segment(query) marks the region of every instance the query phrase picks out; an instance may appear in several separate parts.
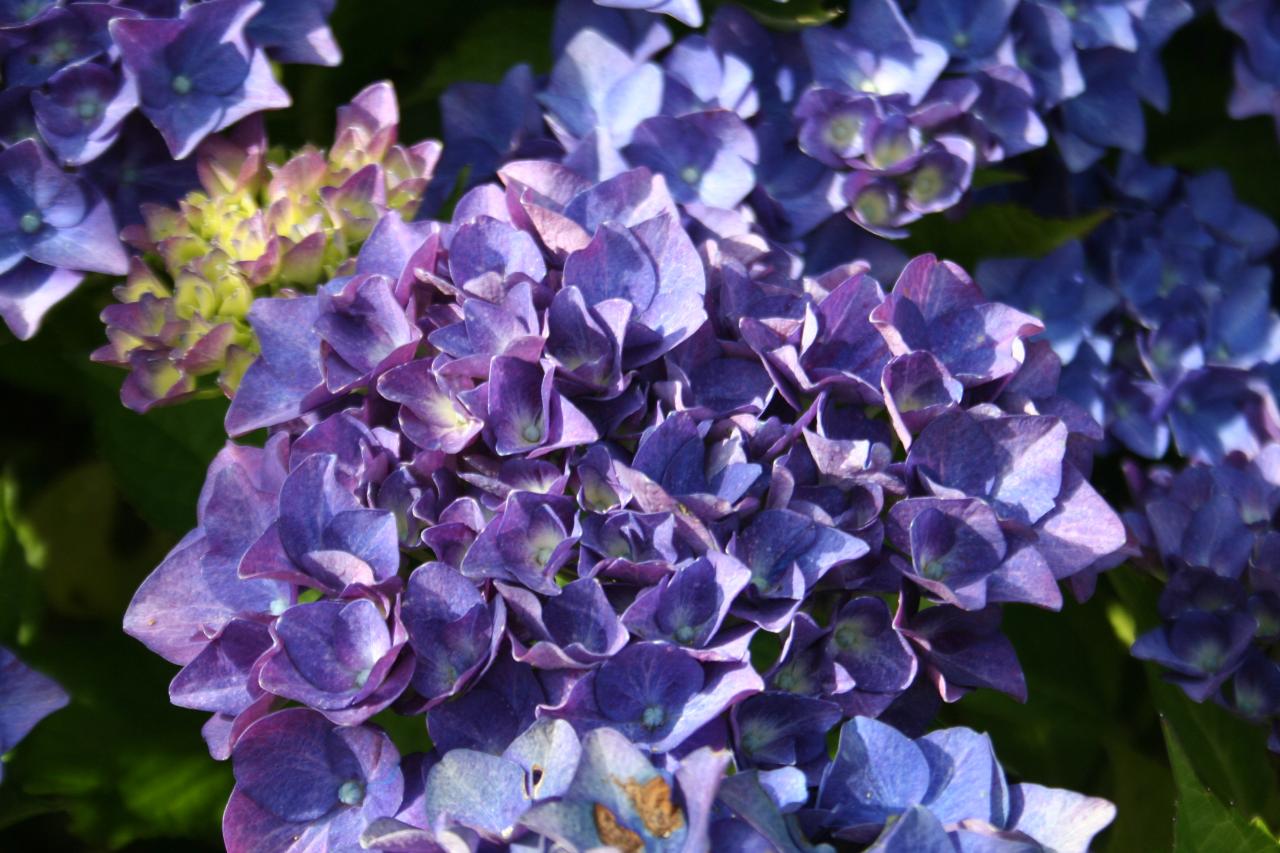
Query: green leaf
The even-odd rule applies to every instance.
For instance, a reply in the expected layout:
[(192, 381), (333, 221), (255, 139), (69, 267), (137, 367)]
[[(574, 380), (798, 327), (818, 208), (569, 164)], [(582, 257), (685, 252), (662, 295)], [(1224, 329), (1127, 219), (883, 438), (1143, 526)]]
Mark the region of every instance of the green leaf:
[(957, 219), (942, 213), (927, 216), (910, 227), (910, 236), (904, 241), (903, 248), (911, 255), (929, 252), (954, 261), (971, 270), (982, 259), (1002, 257), (1041, 257), (1070, 241), (1085, 237), (1108, 217), (1108, 211), (1096, 211), (1080, 218), (1058, 219), (1041, 217), (1018, 205), (1007, 203), (977, 205)]
[(1174, 832), (1174, 853), (1272, 853), (1279, 848), (1268, 832), (1261, 829), (1244, 816), (1224, 805), (1200, 781), (1174, 728), (1165, 721), (1164, 732), (1178, 796)]
[(27, 522), (42, 543), (39, 567), (47, 604), (62, 615), (100, 618), (116, 621), (145, 572), (160, 562), (172, 538), (146, 529), (127, 530), (130, 515), (114, 485), (111, 469), (105, 463), (93, 461), (67, 470), (30, 500)]
[(120, 491), (145, 519), (155, 526), (177, 533), (184, 533), (194, 526), (196, 503), (208, 465), (226, 440), (223, 422), (227, 404), (224, 399), (193, 400), (140, 415), (123, 407), (116, 396), (120, 377), (116, 371), (105, 372), (97, 365), (86, 365), (85, 370), (98, 381), (89, 385), (94, 427), (101, 455), (110, 465)]

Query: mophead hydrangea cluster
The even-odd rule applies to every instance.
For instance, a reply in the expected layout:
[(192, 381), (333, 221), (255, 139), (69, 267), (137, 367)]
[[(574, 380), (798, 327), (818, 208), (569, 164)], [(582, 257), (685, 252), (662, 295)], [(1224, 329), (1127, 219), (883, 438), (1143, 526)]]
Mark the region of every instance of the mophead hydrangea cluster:
[[(1022, 697), (1026, 690), (1013, 648), (998, 628), (1004, 602), (1060, 607), (1064, 580), (1084, 594), (1126, 541), (1122, 521), (1087, 482), (1094, 446), (1104, 435), (1085, 411), (1056, 393), (1059, 363), (1034, 316), (986, 298), (960, 267), (925, 255), (909, 262), (887, 294), (862, 261), (814, 273), (737, 210), (691, 217), (662, 173), (640, 166), (597, 181), (549, 159), (514, 161), (458, 201), (449, 222), (381, 216), (346, 273), (309, 293), (256, 299), (247, 317), (262, 351), (245, 372), (226, 416), (231, 436), (267, 429), (263, 446), (228, 444), (211, 466), (193, 529), (138, 591), (125, 619), (129, 633), (183, 668), (170, 687), (173, 702), (213, 714), (204, 732), (213, 755), (232, 759), (237, 783), (223, 826), (230, 850), (366, 847), (391, 851), (553, 842), (569, 849), (717, 849), (858, 843), (882, 850), (951, 850), (1001, 841), (1042, 849), (1082, 849), (1113, 814), (1109, 803), (1005, 782), (986, 738), (964, 729), (923, 734), (940, 703), (986, 686)], [(403, 758), (374, 720), (384, 713), (423, 715), (433, 751)]]
[[(784, 33), (765, 30), (740, 8), (720, 7), (705, 31), (676, 40), (650, 15), (608, 13), (583, 0), (562, 4), (550, 78), (540, 86), (525, 69), (515, 69), (498, 87), (459, 87), (446, 100), (446, 157), (475, 166), (499, 161), (502, 154), (549, 142), (563, 162), (596, 181), (640, 165), (663, 174), (680, 203), (730, 208), (748, 199), (776, 236), (801, 237), (839, 212), (880, 237), (902, 237), (909, 222), (955, 205), (970, 187), (974, 170), (1046, 145), (1051, 137), (1071, 170), (1087, 169), (1112, 147), (1139, 153), (1145, 142), (1143, 103), (1163, 109), (1169, 96), (1157, 52), (1193, 12), (1186, 0), (1139, 2), (1020, 2), (1016, 0), (859, 0), (841, 23)], [(662, 11), (695, 26), (702, 20), (696, 3), (608, 2), (602, 5)]]
[(1112, 444), (1143, 459), (1159, 460), (1173, 447), (1179, 457), (1205, 463), (1219, 462), (1233, 452), (1252, 457), (1267, 443), (1280, 438), (1275, 378), (1280, 360), (1280, 319), (1271, 306), (1272, 256), (1280, 241), (1280, 231), (1264, 214), (1237, 201), (1227, 175), (1218, 171), (1190, 177), (1134, 158), (1122, 158), (1117, 172), (1098, 176), (1107, 188), (1099, 200), (1111, 214), (1084, 242), (1073, 241), (1040, 260), (994, 260), (980, 266), (977, 273), (988, 294), (1045, 319), (1044, 336), (1064, 363), (1062, 393), (1087, 409), (1106, 428)]
[(109, 343), (94, 353), (93, 359), (130, 369), (121, 393), (124, 405), (139, 411), (220, 390), (229, 398), (260, 348), (246, 317), (255, 297), (313, 292), (318, 285), (353, 270), (353, 257), (378, 219), (390, 210), (411, 219), (417, 212), (439, 156), (440, 144), (429, 140), (406, 146), (397, 143), (399, 112), (394, 89), (386, 82), (370, 86), (338, 111), (334, 145), (327, 151), (309, 146), (282, 161), (272, 162), (260, 122), (245, 122), (231, 135), (211, 137), (195, 158), (202, 189), (189, 192), (176, 208), (150, 203), (140, 207), (144, 222), (126, 229), (124, 239), (143, 256), (132, 257), (128, 278), (114, 291), (118, 302), (102, 312)]
[[(1160, 611), (1168, 622), (1136, 643), (1196, 700), (1217, 699), (1254, 720), (1280, 713), (1280, 672), (1269, 649), (1280, 635), (1274, 513), (1280, 508), (1280, 323), (1269, 307), (1272, 223), (1237, 201), (1223, 176), (1184, 177), (1139, 161), (1145, 104), (1167, 101), (1158, 48), (1192, 15), (1186, 0), (860, 0), (841, 24), (776, 33), (723, 5), (704, 30), (675, 39), (660, 17), (702, 23), (697, 0), (567, 1), (558, 7), (553, 64), (545, 78), (515, 66), (497, 84), (460, 84), (442, 96), (444, 143), (397, 141), (399, 111), (389, 83), (371, 86), (340, 110), (334, 144), (283, 158), (248, 114), (280, 105), (267, 60), (336, 62), (324, 21), (333, 2), (147, 4), (103, 24), (109, 38), (81, 64), (113, 82), (101, 139), (86, 131), (83, 162), (72, 162), (49, 136), (0, 150), (14, 234), (8, 275), (27, 283), (20, 316), (31, 319), (80, 280), (77, 251), (126, 277), (96, 358), (130, 369), (121, 396), (137, 411), (221, 391), (230, 441), (213, 460), (197, 507), (197, 524), (141, 586), (124, 617), (126, 631), (181, 669), (169, 688), (174, 704), (210, 714), (202, 730), (236, 778), (222, 833), (229, 850), (1083, 851), (1115, 815), (1111, 803), (1030, 783), (1010, 784), (987, 737), (964, 728), (929, 731), (942, 705), (979, 688), (1025, 698), (1026, 686), (1001, 610), (1008, 604), (1062, 607), (1064, 589), (1088, 598), (1098, 574), (1132, 557), (1169, 576)], [(1084, 239), (1040, 259), (993, 260), (968, 273), (929, 254), (909, 259), (878, 241), (967, 195), (976, 169), (1046, 145), (1052, 136), (1066, 168), (1113, 214)], [(1122, 519), (1090, 483), (1097, 454), (1122, 454), (1136, 503)], [(62, 695), (26, 674), (41, 696), (0, 730), (9, 745)], [(47, 16), (108, 14), (86, 2), (34, 10), (30, 33)], [(430, 747), (392, 740), (402, 716), (425, 729)], [(80, 65), (69, 65), (28, 93), (33, 105)], [(162, 158), (126, 136), (144, 130), (169, 146)], [(1112, 147), (1126, 152), (1113, 173), (1094, 165)], [(154, 179), (110, 158), (142, 156)], [(128, 179), (121, 186), (86, 177), (101, 167)]]
[(1135, 560), (1167, 580), (1158, 605), (1164, 625), (1139, 638), (1132, 652), (1167, 667), (1169, 677), (1197, 701), (1215, 700), (1251, 720), (1274, 722), (1280, 711), (1280, 667), (1271, 651), (1280, 630), (1280, 564), (1277, 560), (1277, 512), (1280, 508), (1280, 413), (1276, 381), (1280, 374), (1280, 319), (1272, 307), (1271, 287), (1280, 232), (1267, 216), (1237, 201), (1227, 176), (1217, 172), (1187, 176), (1125, 157), (1114, 174), (1100, 175), (1110, 219), (1083, 242), (1071, 242), (1042, 260), (993, 260), (978, 267), (987, 294), (1046, 319), (1043, 335), (1064, 363), (1060, 392), (1091, 412), (1108, 430), (1107, 453), (1122, 456), (1134, 506), (1125, 514)]
[(1280, 562), (1277, 557), (1280, 535), (1274, 522), (1280, 506), (1280, 445), (1270, 443), (1252, 459), (1236, 453), (1219, 465), (1192, 465), (1176, 472), (1162, 466), (1147, 471), (1131, 466), (1136, 507), (1129, 520), (1154, 568), (1168, 576), (1158, 604), (1164, 624), (1138, 638), (1132, 654), (1166, 667), (1168, 679), (1179, 686), (1195, 701), (1215, 700), (1247, 719), (1271, 725), (1270, 749), (1280, 752), (1280, 668), (1273, 655), (1280, 632)]
[(259, 111), (287, 106), (290, 98), (272, 74), (272, 61), (335, 65), (341, 56), (326, 23), (335, 0), (149, 0), (109, 2), (74, 0), (13, 0), (0, 4), (0, 59), (3, 63), (0, 114), (0, 314), (13, 334), (24, 338), (34, 334), (44, 313), (77, 286), (87, 272), (122, 276), (128, 269), (127, 256), (117, 237), (119, 227), (136, 222), (140, 203), (171, 200), (195, 184), (194, 169), (186, 159), (205, 137)]

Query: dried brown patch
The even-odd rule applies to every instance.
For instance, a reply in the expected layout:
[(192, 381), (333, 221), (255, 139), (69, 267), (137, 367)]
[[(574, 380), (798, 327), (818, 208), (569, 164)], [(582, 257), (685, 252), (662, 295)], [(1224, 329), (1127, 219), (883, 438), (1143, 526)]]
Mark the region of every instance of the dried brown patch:
[(602, 804), (596, 803), (593, 807), (593, 814), (596, 830), (602, 842), (617, 849), (623, 853), (641, 853), (644, 849), (644, 841), (637, 833), (621, 825), (612, 811)]
[(664, 777), (656, 776), (647, 782), (640, 784), (633, 781), (616, 781), (624, 791), (639, 815), (647, 831), (658, 838), (666, 838), (684, 826), (683, 814), (673, 802), (671, 789)]

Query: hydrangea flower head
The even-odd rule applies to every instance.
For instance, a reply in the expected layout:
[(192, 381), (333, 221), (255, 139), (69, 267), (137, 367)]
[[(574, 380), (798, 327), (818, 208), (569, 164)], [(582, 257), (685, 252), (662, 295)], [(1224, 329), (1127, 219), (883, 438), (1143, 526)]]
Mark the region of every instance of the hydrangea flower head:
[(34, 140), (25, 140), (0, 152), (0, 314), (15, 333), (28, 338), (35, 332), (45, 311), (80, 282), (83, 270), (120, 275), (127, 269), (127, 259), (116, 237), (109, 207), (90, 185), (58, 169)]
[[(1061, 606), (1060, 579), (1083, 593), (1124, 542), (1123, 525), (1083, 476), (1099, 428), (1055, 392), (1057, 362), (1034, 316), (989, 300), (958, 266), (926, 255), (908, 263), (887, 292), (858, 261), (815, 276), (746, 223), (721, 235), (685, 216), (665, 174), (638, 167), (595, 181), (553, 161), (515, 161), (459, 199), (450, 221), (405, 222), (397, 210), (382, 211), (353, 259), (313, 293), (262, 295), (247, 316), (261, 348), (231, 400), (228, 431), (269, 430), (263, 449), (229, 444), (211, 469), (195, 530), (139, 590), (125, 620), (129, 632), (184, 668), (173, 684), (173, 701), (213, 714), (204, 731), (213, 754), (243, 765), (225, 829), (228, 839), (330, 837), (332, 844), (439, 846), (457, 839), (676, 850), (714, 838), (763, 838), (785, 850), (878, 835), (896, 815), (924, 807), (943, 832), (1019, 833), (1014, 805), (969, 812), (970, 788), (937, 799), (913, 788), (875, 817), (852, 816), (835, 792), (850, 760), (827, 758), (824, 733), (847, 719), (903, 714), (929, 720), (937, 704), (985, 687), (1025, 696), (1020, 666), (998, 623), (1003, 603)], [(375, 815), (345, 782), (369, 785), (382, 772), (363, 746), (327, 751), (304, 809), (259, 788), (258, 736), (286, 716), (308, 732), (297, 750), (345, 739), (382, 743), (369, 720), (388, 709), (425, 716), (434, 751), (406, 762), (405, 801)], [(753, 665), (753, 638), (772, 633), (783, 641), (776, 664)], [(244, 157), (217, 173), (230, 187), (255, 175)], [(813, 617), (816, 600), (831, 601), (828, 619)]]
[(144, 206), (145, 223), (125, 233), (142, 256), (133, 259), (127, 281), (114, 292), (119, 303), (102, 312), (110, 343), (95, 353), (95, 359), (131, 369), (121, 394), (125, 404), (139, 411), (210, 390), (213, 382), (230, 396), (259, 347), (246, 319), (256, 297), (313, 291), (319, 284), (352, 269), (350, 261), (382, 213), (391, 210), (411, 219), (438, 159), (439, 145), (430, 141), (407, 147), (394, 143), (398, 116), (390, 83), (370, 86), (341, 111), (335, 146), (328, 153), (308, 147), (282, 163), (270, 163), (261, 131), (250, 126), (226, 137), (214, 137), (203, 147), (198, 164), (203, 189), (189, 194), (176, 207)]
[[(20, 187), (7, 195), (16, 203), (24, 196), (22, 172), (31, 173), (34, 157), (49, 161), (45, 193), (62, 197), (64, 207), (43, 220), (63, 232), (78, 222), (81, 229), (57, 256), (45, 249), (45, 259), (8, 268), (0, 285), (0, 315), (13, 333), (24, 339), (34, 334), (44, 313), (78, 285), (86, 273), (125, 274), (118, 227), (139, 222), (142, 202), (170, 203), (195, 185), (195, 171), (188, 157), (208, 135), (259, 111), (287, 106), (290, 98), (272, 75), (269, 60), (335, 65), (340, 56), (326, 22), (334, 0), (212, 0), (196, 3), (23, 2), (6, 3), (0, 13), (3, 53), (0, 81), (0, 146), (16, 150), (2, 178)], [(22, 215), (42, 213), (43, 197), (0, 228), (7, 244), (28, 244), (37, 229), (20, 231)], [(77, 193), (90, 217), (65, 208)]]
[(186, 8), (179, 19), (167, 20), (119, 18), (111, 24), (111, 36), (120, 48), (123, 64), (137, 84), (142, 113), (157, 127), (176, 160), (189, 155), (205, 135), (221, 130), (253, 112), (289, 106), (288, 95), (273, 78), (265, 52), (250, 45), (244, 33), (248, 22), (261, 8), (261, 3), (236, 0), (213, 0)]

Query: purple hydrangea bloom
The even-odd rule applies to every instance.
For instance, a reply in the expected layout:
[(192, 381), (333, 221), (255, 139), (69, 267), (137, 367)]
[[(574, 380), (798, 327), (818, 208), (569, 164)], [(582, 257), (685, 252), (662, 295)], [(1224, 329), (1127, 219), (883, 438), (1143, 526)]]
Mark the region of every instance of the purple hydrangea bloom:
[[(64, 690), (53, 680), (29, 668), (7, 649), (0, 647), (0, 751), (9, 752), (45, 717), (67, 705), (70, 699)], [(0, 767), (0, 780), (4, 772)]]
[(691, 27), (701, 27), (703, 19), (699, 0), (596, 0), (599, 5), (622, 9), (630, 9), (641, 10), (658, 14), (667, 14), (684, 24)]
[[(1135, 507), (1126, 515), (1127, 553), (1166, 581), (1159, 609), (1162, 622), (1137, 638), (1132, 653), (1156, 664), (1195, 701), (1218, 701), (1250, 720), (1273, 722), (1278, 669), (1265, 652), (1274, 641), (1276, 442), (1275, 364), (1280, 360), (1280, 323), (1270, 305), (1271, 268), (1267, 260), (1280, 239), (1276, 226), (1261, 213), (1239, 203), (1223, 173), (1188, 176), (1126, 156), (1106, 181), (1119, 214), (1078, 246), (1071, 244), (1042, 261), (994, 261), (982, 267), (993, 294), (1033, 313), (1072, 318), (1045, 331), (1046, 342), (1029, 344), (1029, 357), (1046, 364), (1038, 353), (1050, 346), (1064, 358), (1061, 391), (1106, 426), (1109, 451), (1121, 453)], [(1049, 565), (1075, 549), (1057, 535), (1048, 552), (1036, 546)], [(1146, 464), (1172, 451), (1190, 464), (1180, 470)], [(1075, 307), (1046, 311), (1051, 293), (1069, 293)], [(1088, 467), (1074, 455), (1074, 478)], [(1066, 418), (1070, 411), (1055, 405), (1057, 416)]]
[(1164, 667), (1166, 678), (1181, 687), (1194, 701), (1218, 700), (1248, 719), (1272, 722), (1278, 710), (1274, 700), (1279, 670), (1266, 652), (1276, 641), (1277, 569), (1273, 517), (1280, 504), (1280, 446), (1268, 443), (1251, 461), (1235, 455), (1214, 466), (1192, 464), (1177, 472), (1159, 466), (1143, 471), (1129, 461), (1127, 473), (1135, 493), (1136, 511), (1127, 519), (1148, 563), (1168, 576), (1159, 600), (1159, 611), (1164, 623), (1137, 638), (1131, 653)]
[(1005, 831), (1040, 845), (1036, 849), (1086, 850), (1093, 836), (1114, 820), (1115, 807), (1106, 801), (1033, 785), (1008, 785), (988, 737), (963, 728), (936, 731), (913, 741), (891, 727), (869, 718), (855, 718), (842, 727), (836, 755), (824, 774), (812, 818), (834, 828), (837, 838), (866, 842), (876, 838), (887, 823), (890, 827), (871, 849), (898, 850), (936, 849), (930, 846), (911, 846), (902, 835), (912, 838), (915, 845), (932, 834), (951, 835), (957, 849), (970, 849), (961, 838), (968, 834), (998, 838)]
[(358, 725), (393, 702), (404, 690), (414, 669), (409, 656), (400, 657), (406, 641), (402, 627), (397, 624), (395, 633), (388, 629), (387, 618), (372, 600), (363, 597), (349, 602), (323, 601), (296, 605), (285, 611), (273, 625), (275, 645), (264, 657), (258, 679), (264, 690), (322, 711), (330, 720), (345, 725)]
[(1277, 123), (1277, 132), (1280, 133), (1280, 37), (1277, 33), (1274, 22), (1276, 13), (1275, 4), (1269, 0), (1219, 0), (1213, 4), (1223, 25), (1241, 38), (1243, 45), (1234, 58), (1235, 87), (1228, 102), (1228, 112), (1234, 119), (1269, 114)]
[(197, 509), (198, 527), (184, 538), (139, 588), (125, 616), (124, 629), (166, 659), (183, 665), (191, 662), (235, 617), (265, 621), (291, 605), (294, 592), (285, 584), (270, 580), (242, 580), (237, 573), (238, 565), (258, 537), (275, 521), (280, 490), (287, 472), (288, 441), (283, 437), (270, 441), (264, 449), (227, 446), (211, 464)]
[[(299, 703), (315, 731), (356, 738), (383, 709), (424, 716), (433, 749), (409, 762), (403, 800), (375, 813), (324, 793), (305, 814), (240, 784), (226, 826), (229, 839), (290, 829), (398, 849), (511, 844), (677, 849), (723, 843), (810, 851), (853, 837), (872, 842), (890, 817), (922, 805), (944, 833), (1018, 833), (1013, 806), (973, 811), (975, 785), (897, 803), (876, 822), (847, 822), (828, 777), (865, 772), (825, 753), (825, 733), (850, 718), (882, 717), (925, 730), (940, 703), (986, 687), (1024, 698), (1027, 685), (999, 618), (1006, 602), (1059, 608), (1065, 579), (1082, 595), (1125, 543), (1124, 527), (1085, 477), (1101, 428), (1056, 392), (1060, 363), (1034, 316), (988, 299), (958, 266), (927, 256), (897, 266), (849, 258), (815, 272), (750, 216), (754, 188), (722, 208), (669, 162), (584, 173), (569, 159), (507, 162), (459, 199), (448, 222), (353, 212), (369, 235), (351, 264), (312, 294), (256, 299), (249, 319), (262, 347), (233, 398), (226, 425), (235, 434), (266, 428), (265, 449), (228, 447), (212, 469), (197, 528), (144, 585), (126, 617), (128, 631), (183, 666), (173, 699), (215, 714), (206, 732), (213, 754), (237, 761), (280, 699)], [(675, 122), (715, 119), (750, 135), (753, 112), (703, 104), (685, 114), (643, 118), (618, 149), (629, 157)], [(907, 125), (881, 111), (866, 162), (888, 175), (902, 158), (923, 163)], [(633, 66), (650, 61), (634, 18), (601, 12), (617, 48)], [(772, 633), (783, 644), (776, 662), (761, 667), (756, 639)], [(950, 109), (927, 98), (906, 106), (933, 121)], [(731, 53), (720, 35), (712, 48), (721, 71)], [(982, 752), (955, 734), (957, 755)], [(562, 88), (584, 82), (562, 70)]]
[[(24, 209), (7, 228), (22, 236), (40, 229), (33, 218), (27, 232), (19, 228), (21, 215), (49, 213), (44, 221), (64, 231), (83, 217), (83, 232), (71, 236), (82, 252), (69, 249), (0, 276), (0, 315), (13, 333), (24, 339), (36, 332), (43, 314), (76, 287), (86, 271), (124, 275), (118, 227), (141, 221), (143, 203), (169, 203), (196, 185), (195, 168), (185, 158), (211, 133), (259, 111), (288, 105), (288, 96), (272, 76), (267, 56), (279, 61), (336, 64), (340, 55), (326, 24), (334, 0), (213, 0), (197, 3), (35, 2), (9, 2), (0, 11), (3, 75), (0, 144), (28, 163), (33, 152), (71, 171), (48, 181), (39, 202), (46, 206), (54, 195), (62, 199), (58, 210)], [(5, 195), (16, 202), (29, 193), (18, 173), (32, 169), (13, 162), (0, 169), (18, 187)], [(91, 217), (68, 213), (78, 193)], [(72, 193), (61, 186), (71, 181), (81, 188)]]
[[(621, 849), (675, 850), (704, 847), (716, 789), (729, 757), (704, 748), (687, 755), (671, 773), (655, 768), (644, 754), (615, 729), (598, 729), (583, 737), (581, 757), (572, 781), (558, 801), (535, 806), (522, 820), (523, 825), (570, 849), (586, 849), (606, 845)], [(682, 793), (683, 808), (677, 804), (676, 791)]]
[[(553, 72), (540, 88), (518, 67), (497, 86), (460, 88), (447, 98), (445, 137), (458, 143), (459, 154), (446, 154), (451, 176), (467, 158), (486, 177), (502, 157), (540, 156), (592, 181), (606, 180), (640, 165), (665, 174), (678, 203), (718, 234), (727, 222), (759, 221), (783, 238), (804, 236), (842, 211), (859, 226), (882, 237), (899, 238), (921, 217), (953, 207), (967, 194), (974, 170), (1046, 145), (1052, 131), (1064, 160), (1072, 170), (1088, 168), (1109, 146), (1139, 151), (1144, 135), (1142, 103), (1164, 108), (1168, 98), (1157, 51), (1192, 14), (1185, 0), (1144, 3), (1017, 3), (1012, 0), (942, 3), (877, 0), (854, 4), (842, 24), (808, 26), (799, 34), (769, 32), (740, 10), (719, 8), (705, 31), (676, 39), (656, 18), (565, 0), (556, 17)], [(700, 18), (696, 5), (635, 0), (602, 5), (666, 12), (686, 23)], [(544, 118), (551, 137), (541, 134), (538, 117)]]
[(341, 62), (342, 54), (328, 25), (328, 19), (336, 6), (336, 0), (262, 0), (262, 7), (249, 23), (246, 30), (248, 37), (266, 49), (268, 56), (279, 62), (334, 66)]
[(0, 152), (0, 314), (15, 333), (24, 338), (34, 334), (44, 313), (78, 284), (84, 271), (120, 275), (127, 269), (127, 258), (118, 241), (109, 208), (92, 187), (57, 168), (34, 140), (25, 140)]
[(232, 758), (236, 781), (224, 818), (223, 835), (228, 851), (331, 849), (359, 849), (359, 835), (372, 819), (395, 813), (405, 789), (399, 756), (392, 742), (382, 731), (371, 726), (336, 726), (316, 712), (303, 708), (293, 708), (273, 713), (249, 727), (237, 744)]
[(3, 181), (4, 242), (0, 255), (0, 270), (11, 271), (25, 259), (44, 265), (119, 275), (126, 270), (125, 254), (112, 234), (113, 226), (107, 206), (88, 186), (63, 172), (50, 162), (35, 142), (27, 140), (0, 152), (0, 177)]
[(245, 28), (261, 7), (261, 3), (236, 0), (213, 0), (186, 8), (178, 20), (116, 18), (111, 25), (111, 35), (118, 45), (124, 66), (137, 83), (141, 110), (160, 132), (176, 160), (187, 156), (205, 136), (257, 111), (289, 106), (288, 94), (273, 79), (265, 53), (251, 46), (245, 36)]
[(496, 654), (505, 623), (505, 607), (500, 596), (488, 602), (471, 582), (462, 577), (455, 568), (442, 564), (427, 564), (415, 570), (408, 582), (401, 613), (410, 644), (417, 659), (412, 675), (412, 687), (427, 703), (437, 703), (463, 689), (486, 668)]
[(547, 710), (551, 715), (567, 720), (583, 733), (601, 727), (615, 728), (629, 738), (659, 752), (671, 751), (741, 698), (762, 689), (760, 677), (748, 664), (703, 662), (680, 648), (662, 643), (644, 642), (631, 644), (577, 682), (561, 704)]

